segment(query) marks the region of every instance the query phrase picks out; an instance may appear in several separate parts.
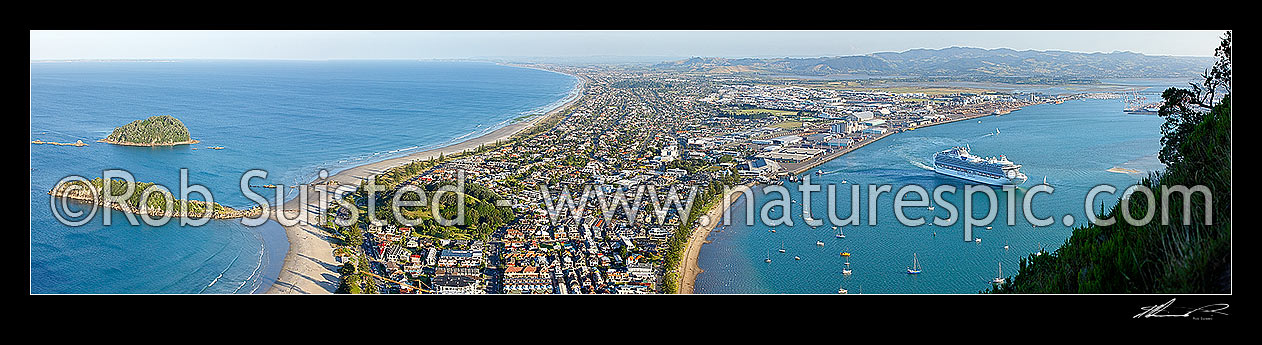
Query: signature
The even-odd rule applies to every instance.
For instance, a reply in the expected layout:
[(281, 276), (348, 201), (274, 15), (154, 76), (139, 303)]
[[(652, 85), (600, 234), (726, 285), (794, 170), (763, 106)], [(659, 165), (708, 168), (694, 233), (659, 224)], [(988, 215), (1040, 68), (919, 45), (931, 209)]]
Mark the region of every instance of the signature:
[[(1213, 314), (1222, 315), (1229, 315), (1222, 311), (1226, 309), (1230, 306), (1224, 303), (1212, 304), (1207, 305), (1197, 308), (1175, 307), (1171, 308), (1176, 299), (1172, 299), (1162, 304), (1144, 307), (1140, 309), (1145, 310), (1132, 318), (1171, 317), (1192, 317), (1195, 319), (1208, 319), (1212, 318)], [(1193, 316), (1198, 313), (1201, 316)]]

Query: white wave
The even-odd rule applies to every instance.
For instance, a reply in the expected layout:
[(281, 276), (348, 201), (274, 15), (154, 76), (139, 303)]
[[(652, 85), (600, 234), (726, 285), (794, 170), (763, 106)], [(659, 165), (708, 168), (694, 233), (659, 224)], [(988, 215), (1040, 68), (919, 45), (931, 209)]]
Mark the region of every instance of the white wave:
[[(259, 242), (260, 246), (259, 251), (259, 258), (254, 269), (249, 276), (248, 276), (243, 280), (241, 285), (236, 288), (233, 292), (234, 293), (238, 292), (242, 288), (249, 282), (257, 275), (262, 271), (263, 263), (267, 253), (265, 244), (263, 240), (259, 234), (255, 234), (255, 239)], [(255, 291), (251, 291), (252, 294)]]
[(199, 294), (203, 292), (208, 288), (212, 286), (217, 283), (239, 258), (239, 255), (237, 255), (214, 280), (204, 287), (199, 292)]

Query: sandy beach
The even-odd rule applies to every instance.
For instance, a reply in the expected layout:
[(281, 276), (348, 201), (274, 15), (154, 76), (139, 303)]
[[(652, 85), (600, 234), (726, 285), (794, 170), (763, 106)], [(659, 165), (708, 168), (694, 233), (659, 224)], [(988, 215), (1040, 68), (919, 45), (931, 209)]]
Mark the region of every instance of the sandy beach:
[[(437, 157), (441, 154), (447, 156), (469, 150), (475, 150), (482, 145), (490, 146), (509, 139), (516, 134), (541, 122), (570, 107), (581, 99), (586, 83), (580, 76), (571, 75), (580, 79), (577, 95), (567, 102), (549, 111), (543, 116), (535, 116), (526, 121), (515, 122), (496, 130), (468, 140), (444, 147), (359, 166), (345, 170), (324, 179), (318, 179), (307, 184), (308, 203), (304, 205), (299, 198), (294, 198), (283, 205), (284, 209), (290, 211), (284, 216), (291, 219), (302, 213), (302, 218), (296, 226), (284, 226), (289, 244), (281, 272), (268, 293), (291, 294), (317, 294), (334, 293), (341, 282), (337, 272), (338, 267), (334, 258), (330, 235), (309, 221), (316, 220), (320, 211), (319, 199), (321, 194), (315, 189), (331, 181), (341, 184), (357, 185), (362, 181), (396, 167), (417, 160), (425, 160)], [(278, 212), (272, 212), (273, 220)]]
[(752, 183), (733, 187), (731, 197), (721, 199), (703, 216), (710, 221), (705, 225), (696, 228), (689, 237), (688, 242), (682, 261), (679, 265), (676, 276), (679, 280), (678, 294), (692, 294), (694, 289), (696, 277), (703, 272), (698, 263), (701, 248), (709, 234), (723, 221), (723, 215), (740, 196), (744, 190), (753, 187)]

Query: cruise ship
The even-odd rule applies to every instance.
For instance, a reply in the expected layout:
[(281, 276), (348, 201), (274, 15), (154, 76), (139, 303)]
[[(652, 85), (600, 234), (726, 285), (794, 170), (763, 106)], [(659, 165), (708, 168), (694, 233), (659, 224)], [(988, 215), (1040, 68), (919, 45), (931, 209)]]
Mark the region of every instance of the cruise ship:
[(1013, 163), (1003, 156), (998, 158), (990, 157), (984, 158), (972, 155), (967, 147), (955, 147), (936, 153), (933, 158), (935, 171), (946, 175), (992, 185), (1019, 185), (1027, 180), (1027, 176), (1019, 171), (1021, 166)]

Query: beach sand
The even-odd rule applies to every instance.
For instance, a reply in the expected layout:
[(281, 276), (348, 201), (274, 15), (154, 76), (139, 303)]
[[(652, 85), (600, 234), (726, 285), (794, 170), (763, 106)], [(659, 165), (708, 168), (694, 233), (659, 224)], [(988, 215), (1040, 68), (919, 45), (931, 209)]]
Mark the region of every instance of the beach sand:
[(1137, 170), (1125, 168), (1118, 167), (1114, 167), (1112, 168), (1106, 170), (1106, 171), (1115, 173), (1132, 174), (1138, 174), (1143, 172)]
[[(491, 132), (453, 145), (347, 169), (324, 179), (318, 179), (307, 185), (308, 203), (304, 205), (298, 197), (294, 198), (283, 205), (285, 210), (289, 210), (285, 217), (290, 218), (299, 217), (297, 210), (301, 210), (302, 218), (296, 226), (284, 226), (289, 243), (289, 248), (280, 274), (268, 293), (291, 294), (332, 294), (340, 284), (340, 277), (336, 272), (339, 267), (334, 259), (330, 234), (308, 221), (318, 220), (320, 195), (316, 188), (331, 181), (341, 184), (359, 185), (362, 181), (396, 167), (417, 160), (425, 160), (438, 157), (440, 153), (447, 156), (469, 150), (475, 150), (482, 145), (493, 145), (501, 141), (506, 141), (514, 135), (560, 113), (580, 100), (586, 83), (580, 76), (580, 81), (578, 93), (573, 99), (541, 116), (536, 116), (527, 121), (516, 122)], [(271, 212), (274, 220), (278, 212)]]
[(734, 187), (730, 198), (722, 198), (703, 216), (709, 220), (707, 224), (694, 229), (687, 242), (687, 247), (683, 259), (678, 268), (676, 276), (680, 284), (678, 294), (692, 294), (694, 290), (696, 277), (703, 272), (698, 263), (701, 247), (709, 235), (723, 220), (723, 215), (740, 196), (743, 191), (752, 187), (752, 183)]

